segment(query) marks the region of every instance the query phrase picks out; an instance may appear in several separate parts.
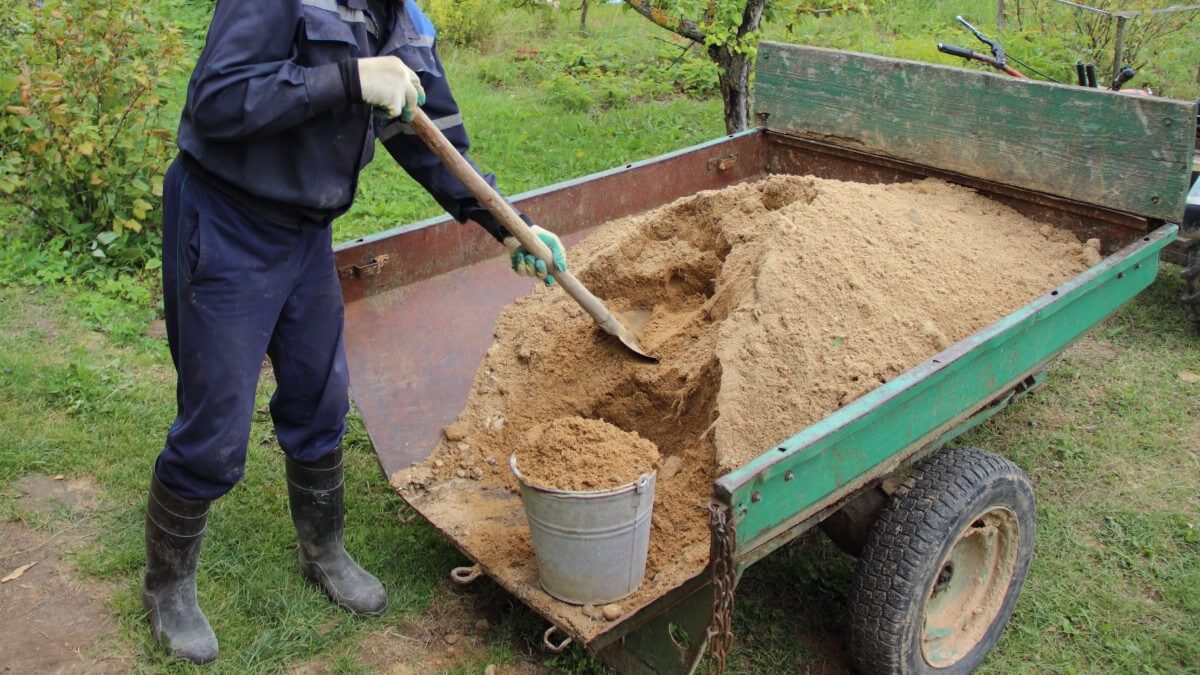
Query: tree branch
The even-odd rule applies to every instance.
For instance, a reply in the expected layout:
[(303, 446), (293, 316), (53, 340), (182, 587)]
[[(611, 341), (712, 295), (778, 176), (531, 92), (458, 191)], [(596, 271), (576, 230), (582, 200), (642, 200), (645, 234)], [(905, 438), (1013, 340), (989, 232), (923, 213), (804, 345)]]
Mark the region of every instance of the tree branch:
[(739, 39), (745, 38), (747, 34), (757, 31), (759, 27), (766, 2), (766, 0), (750, 0), (747, 4), (743, 14), (743, 21), (739, 28), (738, 33)]
[(706, 36), (695, 23), (687, 19), (681, 18), (673, 20), (662, 10), (651, 6), (649, 0), (625, 0), (626, 4), (637, 12), (657, 25), (695, 42), (704, 43)]

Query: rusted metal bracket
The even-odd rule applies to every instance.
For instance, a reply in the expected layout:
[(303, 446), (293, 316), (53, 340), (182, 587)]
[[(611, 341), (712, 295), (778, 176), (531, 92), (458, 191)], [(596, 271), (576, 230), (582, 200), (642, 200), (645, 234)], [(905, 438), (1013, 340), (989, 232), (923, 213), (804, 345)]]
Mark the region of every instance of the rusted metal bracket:
[(709, 172), (714, 170), (721, 171), (726, 171), (736, 166), (738, 159), (738, 153), (734, 152), (723, 156), (710, 158), (707, 162), (706, 167)]
[(365, 264), (359, 264), (343, 266), (338, 271), (340, 279), (364, 278), (377, 275), (390, 261), (390, 256), (386, 254), (381, 254), (374, 257)]

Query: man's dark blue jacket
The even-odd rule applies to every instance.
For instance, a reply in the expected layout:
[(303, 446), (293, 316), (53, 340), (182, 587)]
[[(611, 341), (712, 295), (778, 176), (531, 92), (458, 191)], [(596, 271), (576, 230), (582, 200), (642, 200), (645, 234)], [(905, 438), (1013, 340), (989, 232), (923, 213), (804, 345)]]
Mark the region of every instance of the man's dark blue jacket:
[(371, 160), (377, 136), (390, 153), (457, 221), (476, 220), (500, 240), (507, 232), (403, 123), (378, 116), (369, 105), (356, 101), (357, 75), (354, 58), (395, 54), (419, 75), (428, 99), (422, 108), (465, 156), (469, 146), (468, 136), (435, 48), (435, 28), (412, 0), (218, 0), (206, 44), (192, 76), (178, 134), (184, 161), (194, 173), (259, 215), (290, 227), (324, 227), (351, 206), (360, 170)]

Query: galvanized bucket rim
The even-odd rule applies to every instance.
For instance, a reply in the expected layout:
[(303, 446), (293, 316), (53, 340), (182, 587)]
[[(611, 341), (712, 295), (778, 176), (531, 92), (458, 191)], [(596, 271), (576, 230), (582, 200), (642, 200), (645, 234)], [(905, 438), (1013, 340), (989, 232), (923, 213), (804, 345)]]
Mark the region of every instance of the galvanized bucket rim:
[(518, 469), (516, 453), (510, 454), (509, 467), (520, 485), (544, 493), (566, 497), (587, 499), (614, 496), (627, 493), (644, 491), (649, 485), (651, 479), (656, 478), (657, 470), (653, 470), (648, 473), (641, 474), (637, 479), (630, 483), (616, 488), (601, 490), (578, 491), (562, 490), (543, 486), (532, 483), (525, 479)]

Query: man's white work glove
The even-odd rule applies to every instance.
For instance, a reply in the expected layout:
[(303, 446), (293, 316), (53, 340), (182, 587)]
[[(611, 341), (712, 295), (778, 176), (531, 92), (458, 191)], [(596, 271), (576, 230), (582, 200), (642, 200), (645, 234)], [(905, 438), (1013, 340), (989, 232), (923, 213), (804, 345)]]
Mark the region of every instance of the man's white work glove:
[[(517, 239), (510, 235), (504, 239), (503, 243), (511, 258), (512, 268), (518, 275), (541, 278), (547, 286), (552, 286), (555, 282), (545, 262), (539, 259), (521, 245)], [(558, 271), (564, 272), (568, 269), (564, 248), (559, 237), (537, 225), (533, 225), (530, 229), (550, 250), (553, 258), (554, 265)]]
[(425, 93), (417, 74), (404, 64), (397, 56), (366, 57), (358, 60), (358, 73), (362, 99), (366, 103), (381, 107), (387, 110), (391, 118), (399, 117), (404, 122), (411, 121), (415, 109), (425, 103)]

